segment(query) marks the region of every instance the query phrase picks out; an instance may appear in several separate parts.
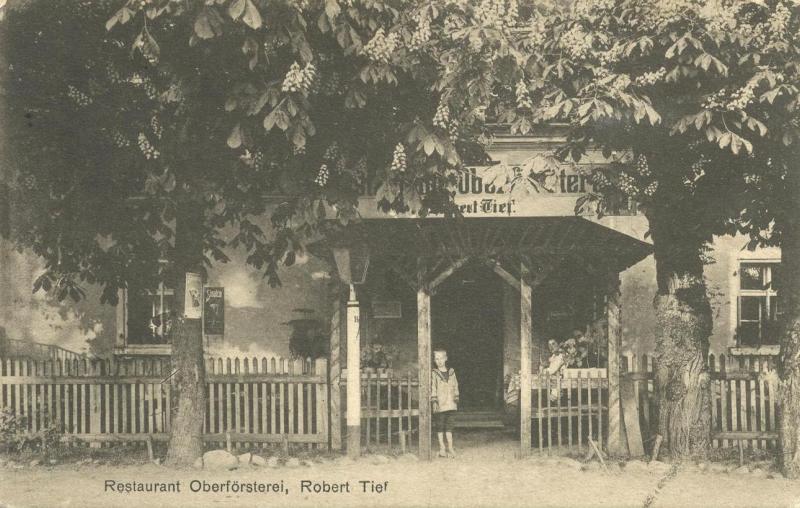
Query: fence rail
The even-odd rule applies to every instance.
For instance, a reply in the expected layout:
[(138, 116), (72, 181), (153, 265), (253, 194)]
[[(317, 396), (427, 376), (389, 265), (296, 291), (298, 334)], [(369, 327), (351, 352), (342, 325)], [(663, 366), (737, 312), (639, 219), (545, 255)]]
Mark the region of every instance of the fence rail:
[(46, 344), (24, 340), (5, 338), (0, 338), (0, 357), (35, 360), (71, 360), (84, 358), (83, 354), (72, 351), (56, 345)]
[[(398, 448), (402, 451), (418, 442), (419, 421), (418, 386), (418, 378), (410, 372), (403, 376), (396, 373), (390, 369), (361, 369), (361, 423), (362, 442), (368, 447), (379, 447)], [(342, 420), (346, 419), (346, 390), (342, 390)], [(346, 376), (343, 376), (341, 386), (346, 388)]]
[[(712, 447), (723, 448), (741, 445), (748, 448), (772, 448), (776, 446), (778, 437), (777, 416), (778, 399), (777, 394), (777, 380), (773, 358), (709, 355), (709, 365), (712, 418)], [(651, 356), (626, 354), (622, 362), (625, 379), (633, 383), (640, 410), (640, 424), (645, 443), (652, 442), (652, 436), (657, 432), (656, 383), (656, 363)]]
[(563, 377), (556, 377), (541, 373), (532, 379), (532, 445), (538, 448), (541, 453), (555, 447), (577, 448), (581, 450), (589, 445), (589, 437), (601, 446), (606, 439), (608, 420), (608, 382), (605, 369), (590, 369), (571, 372)]
[[(90, 360), (56, 361), (0, 360), (0, 407), (10, 409), (19, 418), (25, 432), (36, 433), (52, 425), (67, 439), (95, 443), (159, 441), (168, 438), (175, 401), (175, 392), (172, 382), (173, 372), (167, 360), (111, 361)], [(254, 447), (274, 442), (288, 448), (288, 443), (300, 443), (304, 446), (328, 446), (328, 388), (326, 360), (207, 358), (207, 398), (204, 432), (204, 441), (239, 446), (246, 444)]]

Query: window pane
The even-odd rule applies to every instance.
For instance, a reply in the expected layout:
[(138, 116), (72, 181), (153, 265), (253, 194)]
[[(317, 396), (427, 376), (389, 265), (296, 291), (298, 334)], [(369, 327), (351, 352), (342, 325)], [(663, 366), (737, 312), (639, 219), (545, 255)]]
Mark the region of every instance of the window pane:
[(780, 263), (770, 264), (771, 272), (771, 280), (770, 289), (779, 290), (780, 284), (782, 280), (781, 273), (781, 267)]
[(771, 296), (770, 299), (770, 314), (769, 319), (773, 321), (779, 318), (783, 311), (781, 305), (780, 296)]
[(737, 330), (737, 343), (742, 346), (754, 346), (759, 344), (759, 323), (753, 322), (746, 322), (740, 324)]
[(778, 322), (774, 321), (765, 320), (762, 324), (760, 345), (765, 345), (778, 344), (780, 333), (780, 327)]
[(153, 313), (153, 297), (145, 292), (130, 290), (128, 292), (128, 343), (133, 344), (143, 344), (152, 343), (154, 338), (150, 325)]
[(752, 290), (757, 290), (764, 289), (765, 285), (765, 268), (764, 264), (742, 263), (740, 267), (740, 285), (741, 289)]
[(740, 312), (740, 320), (745, 321), (760, 321), (760, 309), (765, 309), (765, 297), (744, 296), (740, 298), (741, 305)]

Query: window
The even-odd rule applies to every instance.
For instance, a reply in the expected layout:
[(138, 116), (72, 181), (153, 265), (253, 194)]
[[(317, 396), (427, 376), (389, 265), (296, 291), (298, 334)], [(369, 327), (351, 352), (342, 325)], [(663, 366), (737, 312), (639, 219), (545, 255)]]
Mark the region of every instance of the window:
[(161, 284), (158, 290), (154, 292), (129, 288), (127, 295), (127, 344), (167, 344), (171, 342), (171, 337), (175, 305), (175, 298), (174, 291)]
[(756, 346), (776, 344), (777, 340), (776, 325), (782, 311), (780, 300), (774, 283), (780, 279), (780, 264), (773, 261), (744, 261), (739, 264), (738, 313), (736, 335), (737, 346)]

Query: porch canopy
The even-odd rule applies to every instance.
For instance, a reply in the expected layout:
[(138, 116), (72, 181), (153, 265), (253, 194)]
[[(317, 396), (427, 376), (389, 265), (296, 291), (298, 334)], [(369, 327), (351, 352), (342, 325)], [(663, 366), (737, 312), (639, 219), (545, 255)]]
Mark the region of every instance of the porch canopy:
[(367, 219), (349, 226), (333, 239), (316, 243), (311, 248), (313, 253), (332, 261), (331, 247), (338, 246), (348, 247), (359, 245), (366, 248), (373, 259), (380, 258), (388, 262), (417, 290), (422, 285), (432, 289), (469, 260), (480, 260), (500, 267), (518, 281), (522, 267), (526, 266), (531, 282), (540, 282), (552, 271), (568, 263), (582, 266), (590, 273), (618, 273), (639, 262), (652, 252), (651, 245), (630, 236), (581, 217), (568, 217), (508, 217), (407, 219), (403, 218)]
[[(652, 251), (651, 245), (625, 234), (578, 216), (554, 217), (406, 218), (370, 218), (351, 224), (336, 234), (311, 246), (311, 252), (333, 262), (333, 250), (338, 247), (366, 250), (371, 258), (389, 266), (417, 292), (417, 332), (419, 379), (419, 442), (421, 458), (430, 459), (430, 383), (421, 382), (431, 376), (431, 295), (439, 285), (468, 262), (483, 262), (520, 293), (520, 387), (531, 387), (532, 308), (535, 288), (557, 270), (578, 266), (595, 279), (607, 281), (609, 412), (609, 449), (620, 446), (618, 385), (619, 379), (619, 273), (648, 256)], [(338, 400), (338, 385), (341, 369), (339, 362), (339, 339), (347, 337), (347, 432), (348, 454), (360, 454), (360, 340), (358, 334), (359, 310), (355, 293), (351, 288), (346, 319), (341, 319), (336, 310), (332, 323), (331, 348), (332, 404)], [(523, 388), (520, 395), (520, 455), (527, 455), (531, 446), (531, 390)], [(340, 431), (332, 428), (333, 447), (341, 443)]]

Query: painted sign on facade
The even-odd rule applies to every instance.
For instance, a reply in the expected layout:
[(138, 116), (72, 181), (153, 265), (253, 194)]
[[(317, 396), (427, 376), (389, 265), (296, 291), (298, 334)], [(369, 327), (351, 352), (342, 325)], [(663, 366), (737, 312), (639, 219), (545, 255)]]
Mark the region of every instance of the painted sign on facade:
[[(527, 152), (521, 153), (506, 153), (493, 164), (486, 166), (469, 166), (460, 173), (457, 183), (450, 190), (455, 193), (453, 200), (464, 217), (571, 217), (576, 215), (593, 216), (597, 213), (598, 193), (592, 183), (595, 169), (602, 166), (607, 167), (611, 161), (593, 152), (579, 164), (560, 161), (550, 152)], [(359, 211), (364, 218), (378, 218), (387, 216), (376, 210), (376, 197), (369, 196), (361, 199)], [(614, 206), (606, 211), (606, 215), (629, 215), (631, 211), (626, 203), (610, 203), (607, 199), (606, 204)], [(418, 190), (419, 194), (424, 194), (429, 190), (423, 185)], [(410, 214), (389, 214), (395, 217), (414, 216)]]
[(573, 164), (560, 163), (551, 156), (538, 155), (529, 158), (518, 164), (501, 163), (490, 166), (476, 166), (466, 168), (459, 178), (454, 199), (464, 216), (504, 216), (527, 215), (531, 202), (544, 197), (558, 197), (575, 198), (593, 191), (591, 180), (591, 173)]

